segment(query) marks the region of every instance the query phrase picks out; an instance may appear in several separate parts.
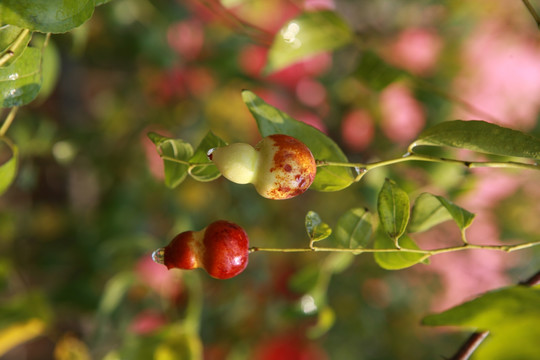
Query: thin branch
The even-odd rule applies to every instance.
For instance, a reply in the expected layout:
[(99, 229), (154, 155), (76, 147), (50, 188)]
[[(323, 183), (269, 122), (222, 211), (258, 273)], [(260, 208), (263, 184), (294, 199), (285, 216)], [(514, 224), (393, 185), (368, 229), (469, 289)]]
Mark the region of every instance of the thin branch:
[(0, 128), (0, 137), (4, 137), (7, 131), (11, 125), (15, 117), (18, 110), (17, 106), (11, 108), (4, 122)]
[(534, 8), (530, 3), (528, 0), (522, 0), (525, 6), (535, 21), (537, 25), (537, 26), (540, 30), (540, 17)]
[(27, 29), (23, 29), (9, 47), (5, 50), (4, 54), (0, 57), (0, 67), (5, 65), (15, 54), (16, 51), (18, 51), (19, 47), (24, 44), (24, 40), (28, 35), (31, 31)]

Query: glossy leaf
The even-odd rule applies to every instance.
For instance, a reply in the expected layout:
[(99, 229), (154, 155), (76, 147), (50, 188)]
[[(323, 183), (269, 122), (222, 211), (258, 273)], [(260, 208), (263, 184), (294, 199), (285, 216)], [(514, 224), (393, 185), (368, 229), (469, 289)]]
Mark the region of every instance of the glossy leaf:
[(317, 213), (313, 211), (309, 211), (306, 215), (305, 220), (305, 226), (311, 243), (322, 240), (328, 237), (333, 232), (329, 225), (323, 222), (320, 217)]
[(17, 61), (6, 67), (0, 67), (0, 107), (5, 107), (22, 106), (32, 101), (37, 95), (41, 86), (41, 50), (31, 47), (26, 47), (23, 53)]
[[(317, 129), (302, 122), (293, 119), (288, 115), (265, 102), (251, 91), (245, 90), (242, 93), (243, 99), (256, 121), (260, 132), (262, 136), (266, 136), (274, 134), (285, 134), (297, 138), (306, 144), (310, 149), (316, 160), (322, 160), (340, 162), (348, 162), (347, 158), (337, 144), (331, 139)], [(333, 166), (322, 166), (317, 168), (317, 175), (310, 189), (321, 191), (339, 191), (349, 186), (353, 182), (354, 178), (349, 168)]]
[(352, 33), (349, 27), (339, 15), (331, 11), (314, 11), (312, 12), (305, 12), (285, 24), (276, 35), (270, 48), (268, 56), (267, 71), (275, 71), (281, 69), (298, 61), (307, 56), (321, 52), (334, 50), (348, 43), (352, 40)]
[(398, 187), (396, 183), (390, 179), (386, 179), (378, 195), (378, 199), (377, 208), (380, 221), (383, 229), (390, 238), (396, 240), (396, 248), (398, 245), (397, 240), (404, 232), (408, 223), (410, 213), (408, 196), (402, 189)]
[(0, 65), (5, 67), (9, 65), (19, 58), (28, 44), (32, 36), (32, 33), (26, 29), (24, 29), (11, 25), (2, 25), (0, 28)]
[(189, 161), (192, 163), (202, 163), (213, 164), (206, 166), (197, 166), (192, 168), (190, 175), (195, 179), (202, 182), (211, 181), (218, 178), (221, 174), (219, 171), (208, 158), (207, 154), (210, 149), (227, 145), (227, 143), (216, 135), (209, 131), (196, 149), (194, 154)]
[(0, 195), (2, 195), (9, 187), (13, 182), (15, 178), (17, 173), (18, 163), (18, 147), (6, 139), (0, 138), (0, 147), (2, 143), (7, 145), (10, 149), (11, 153), (11, 157), (5, 162), (0, 165)]
[(388, 64), (377, 55), (374, 53), (366, 50), (361, 56), (358, 66), (355, 73), (358, 79), (362, 81), (366, 85), (374, 90), (379, 91), (383, 90), (386, 87), (393, 82), (398, 80), (402, 77), (406, 76), (407, 73)]
[[(403, 235), (398, 239), (401, 246), (401, 250), (396, 249), (396, 251), (388, 252), (375, 253), (374, 258), (378, 265), (387, 270), (395, 270), (407, 268), (421, 262), (425, 262), (428, 256), (420, 253), (408, 252), (405, 249), (419, 250), (419, 248), (413, 239), (412, 239), (406, 235)], [(385, 234), (378, 230), (375, 240), (374, 247), (376, 249), (395, 249), (394, 242)]]
[(482, 121), (468, 121), (456, 120), (441, 123), (424, 131), (409, 147), (409, 152), (414, 152), (414, 148), (418, 146), (442, 146), (466, 149), (478, 152), (503, 156), (521, 157), (535, 159), (540, 159), (540, 139), (519, 131), (503, 127), (490, 123)]
[(477, 298), (438, 314), (429, 315), (422, 320), (423, 324), (433, 326), (446, 326), (450, 325), (463, 327), (467, 330), (480, 331), (490, 330), (488, 337), (476, 350), (474, 356), (476, 360), (531, 359), (538, 358), (538, 340), (540, 336), (540, 328), (538, 324), (540, 317), (540, 287), (513, 286), (486, 293)]
[(93, 13), (95, 5), (95, 0), (3, 0), (0, 4), (0, 14), (2, 14), (2, 22), (24, 28), (45, 33), (61, 33), (66, 32), (81, 25), (91, 17)]
[[(193, 149), (191, 145), (180, 139), (172, 139), (164, 137), (155, 133), (149, 133), (148, 136), (156, 146), (158, 153), (162, 156), (176, 159), (182, 161), (188, 161), (193, 155)], [(164, 163), (165, 183), (169, 188), (175, 188), (184, 180), (188, 172), (188, 165), (170, 160), (163, 159)]]
[(425, 231), (445, 221), (452, 219), (452, 217), (446, 208), (436, 196), (429, 193), (421, 193), (416, 199), (411, 214), (410, 222), (408, 227), (408, 231), (413, 232), (420, 232)]
[(334, 237), (336, 241), (336, 246), (346, 248), (364, 248), (368, 243), (372, 234), (371, 213), (369, 213), (367, 209), (361, 208), (354, 208), (349, 210), (341, 216), (335, 228)]

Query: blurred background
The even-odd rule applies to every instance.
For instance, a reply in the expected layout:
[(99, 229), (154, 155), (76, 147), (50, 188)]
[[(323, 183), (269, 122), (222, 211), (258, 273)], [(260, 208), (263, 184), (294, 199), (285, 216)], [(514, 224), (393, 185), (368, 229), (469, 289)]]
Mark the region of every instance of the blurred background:
[[(485, 291), (519, 282), (539, 270), (538, 248), (509, 254), (475, 251), (435, 256), (429, 264), (394, 272), (380, 269), (368, 254), (353, 258), (321, 254), (252, 253), (248, 268), (238, 277), (224, 281), (212, 279), (203, 271), (169, 271), (150, 260), (151, 251), (168, 243), (178, 232), (201, 229), (217, 219), (227, 219), (244, 227), (254, 247), (304, 247), (308, 241), (303, 223), (307, 211), (314, 210), (332, 227), (343, 213), (354, 206), (376, 210), (376, 197), (385, 177), (393, 179), (413, 197), (425, 191), (443, 195), (477, 215), (468, 233), (469, 242), (487, 244), (540, 241), (540, 176), (537, 172), (484, 169), (469, 171), (446, 164), (405, 164), (376, 170), (343, 191), (331, 193), (308, 192), (288, 201), (263, 200), (251, 186), (235, 185), (221, 178), (205, 184), (188, 179), (173, 191), (163, 185), (163, 164), (146, 133), (152, 131), (198, 144), (209, 129), (228, 142), (240, 141), (255, 144), (260, 138), (255, 123), (241, 99), (240, 91), (247, 88), (293, 117), (321, 129), (340, 145), (351, 161), (369, 162), (400, 157), (424, 127), (452, 119), (481, 119), (534, 134), (540, 135), (540, 49), (538, 28), (521, 2), (491, 1), (444, 2), (425, 0), (410, 2), (383, 1), (371, 2), (327, 0), (114, 0), (97, 8), (90, 21), (70, 33), (51, 36), (51, 71), (59, 79), (49, 95), (21, 108), (8, 134), (20, 146), (21, 162), (16, 182), (0, 200), (0, 359), (230, 359), (432, 359), (453, 354), (468, 334), (420, 326), (421, 318), (431, 312), (444, 310)], [(320, 53), (270, 75), (264, 72), (269, 44), (282, 25), (304, 10), (335, 9), (353, 29), (358, 41), (333, 53)], [(356, 71), (363, 53), (368, 48), (394, 67), (413, 75), (378, 89), (367, 87)], [(459, 245), (459, 229), (447, 222), (414, 238), (424, 247)]]

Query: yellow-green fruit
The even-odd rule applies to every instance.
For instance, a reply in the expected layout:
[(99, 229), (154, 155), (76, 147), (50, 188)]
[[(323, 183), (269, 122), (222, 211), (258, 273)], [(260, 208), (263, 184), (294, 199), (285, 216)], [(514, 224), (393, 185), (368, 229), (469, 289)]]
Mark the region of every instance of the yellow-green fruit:
[(252, 183), (261, 196), (271, 199), (288, 199), (303, 193), (307, 190), (314, 180), (316, 173), (316, 163), (310, 150), (304, 143), (290, 136), (281, 134), (275, 134), (263, 138), (254, 148), (248, 144), (236, 143), (223, 147), (212, 149), (209, 153), (209, 157), (215, 164), (224, 177), (236, 183), (243, 184)]

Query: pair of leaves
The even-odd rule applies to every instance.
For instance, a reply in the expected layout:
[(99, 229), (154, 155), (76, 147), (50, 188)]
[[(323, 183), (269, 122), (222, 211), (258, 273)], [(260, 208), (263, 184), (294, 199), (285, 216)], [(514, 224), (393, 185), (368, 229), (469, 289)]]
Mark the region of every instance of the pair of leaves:
[(475, 359), (481, 360), (486, 359), (492, 360), (513, 359), (533, 359), (538, 357), (538, 340), (540, 336), (540, 328), (538, 324), (540, 317), (540, 287), (526, 287), (521, 285), (500, 289), (486, 293), (475, 299), (438, 314), (429, 315), (422, 320), (423, 324), (433, 326), (459, 326), (467, 330), (482, 331), (490, 331), (489, 335), (475, 352)]
[(332, 236), (330, 240), (331, 245), (336, 248), (357, 249), (364, 248), (368, 243), (372, 233), (371, 215), (367, 209), (359, 208), (354, 208), (349, 210), (340, 217), (333, 233), (331, 228), (327, 224), (323, 222), (318, 214), (313, 211), (309, 211), (306, 216), (305, 223), (306, 228), (310, 241), (311, 247), (314, 242), (322, 240)]
[[(151, 132), (147, 135), (155, 145), (158, 152), (163, 158), (164, 163), (165, 183), (169, 188), (174, 188), (184, 181), (188, 173), (196, 180), (204, 182), (211, 181), (219, 177), (220, 173), (208, 158), (207, 153), (210, 149), (227, 145), (226, 142), (211, 132), (208, 132), (194, 152), (192, 145), (180, 139), (173, 139)], [(201, 165), (195, 166), (191, 166), (192, 163)]]
[(380, 222), (380, 228), (376, 235), (374, 247), (378, 249), (388, 249), (389, 252), (379, 252), (374, 255), (376, 262), (385, 269), (402, 269), (427, 260), (430, 256), (424, 252), (414, 252), (420, 249), (414, 241), (405, 232), (418, 232), (427, 230), (436, 225), (448, 220), (453, 219), (463, 233), (472, 222), (474, 218), (473, 214), (440, 196), (424, 193), (416, 199), (411, 215), (409, 197), (393, 180), (386, 179), (379, 193), (377, 206)]

